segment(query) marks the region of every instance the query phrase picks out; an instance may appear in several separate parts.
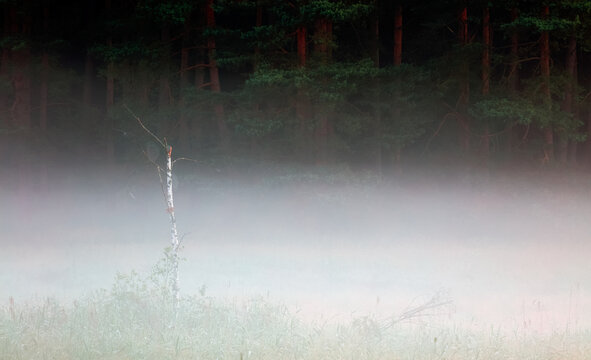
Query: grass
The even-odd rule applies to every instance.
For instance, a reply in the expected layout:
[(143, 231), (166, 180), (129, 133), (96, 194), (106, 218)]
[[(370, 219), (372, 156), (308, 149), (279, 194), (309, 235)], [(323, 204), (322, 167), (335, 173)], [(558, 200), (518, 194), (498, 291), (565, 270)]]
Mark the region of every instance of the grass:
[(282, 305), (260, 298), (243, 301), (216, 299), (201, 294), (183, 298), (176, 317), (167, 285), (166, 268), (159, 264), (150, 276), (144, 278), (137, 274), (119, 275), (111, 289), (98, 291), (64, 306), (51, 298), (35, 305), (15, 304), (12, 300), (0, 308), (0, 359), (159, 359), (362, 359), (561, 359), (591, 359), (591, 331), (573, 333), (559, 332), (543, 335), (519, 331), (508, 334), (493, 329), (469, 330), (449, 324), (442, 318), (431, 318), (427, 321), (400, 322), (390, 326), (382, 320), (370, 316), (354, 318), (345, 323), (325, 322), (305, 322)]

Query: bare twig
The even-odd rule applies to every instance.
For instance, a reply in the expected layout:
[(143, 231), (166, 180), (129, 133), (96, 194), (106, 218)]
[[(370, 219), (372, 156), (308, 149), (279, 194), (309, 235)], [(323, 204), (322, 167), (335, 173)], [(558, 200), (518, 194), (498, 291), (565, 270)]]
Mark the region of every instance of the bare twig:
[(410, 307), (406, 309), (403, 313), (396, 317), (393, 317), (389, 319), (382, 325), (382, 329), (387, 329), (398, 323), (405, 321), (422, 317), (440, 315), (440, 313), (428, 312), (431, 310), (437, 309), (441, 309), (453, 304), (453, 301), (449, 299), (441, 299), (441, 294), (435, 294), (431, 299), (424, 303), (414, 307)]
[(135, 118), (143, 129), (150, 135), (165, 149), (166, 149), (166, 145), (154, 134), (146, 127), (138, 116), (133, 113), (131, 109), (125, 104), (123, 104), (123, 106), (131, 115), (131, 116)]
[(169, 277), (167, 280), (174, 298), (174, 302), (175, 320), (178, 315), (178, 311), (180, 302), (179, 271), (179, 257), (178, 253), (180, 244), (176, 223), (173, 195), (173, 191), (172, 170), (173, 166), (172, 157), (172, 146), (168, 144), (165, 137), (162, 141), (144, 125), (140, 118), (133, 113), (126, 105), (122, 106), (135, 118), (143, 129), (150, 135), (164, 148), (166, 155), (166, 171), (165, 175), (166, 187), (164, 187), (164, 182), (162, 174), (165, 171), (144, 152), (146, 156), (156, 167), (167, 206), (167, 211), (170, 217), (171, 231), (171, 245), (172, 253), (170, 258), (170, 268)]
[(438, 127), (431, 137), (428, 140), (426, 144), (422, 153), (423, 156), (428, 150), (432, 141), (439, 133), (446, 121), (448, 117), (453, 116), (455, 116), (455, 114), (451, 113), (447, 113), (443, 118)]
[(199, 162), (199, 160), (183, 157), (181, 157), (176, 159), (172, 162), (174, 166), (175, 162), (181, 160), (195, 162)]

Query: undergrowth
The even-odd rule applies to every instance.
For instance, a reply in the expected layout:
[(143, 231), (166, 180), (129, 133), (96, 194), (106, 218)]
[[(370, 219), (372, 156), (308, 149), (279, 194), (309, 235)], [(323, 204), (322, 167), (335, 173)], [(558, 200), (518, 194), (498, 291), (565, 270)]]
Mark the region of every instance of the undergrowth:
[(244, 301), (217, 299), (200, 294), (183, 297), (177, 314), (174, 308), (167, 284), (167, 269), (165, 259), (147, 277), (138, 274), (118, 275), (111, 289), (102, 289), (66, 305), (50, 298), (39, 304), (15, 304), (12, 300), (0, 307), (0, 359), (235, 359), (505, 359), (591, 359), (591, 331), (537, 335), (516, 332), (509, 335), (490, 329), (479, 331), (461, 329), (441, 320), (437, 321), (389, 324), (372, 316), (355, 318), (345, 323), (303, 321), (281, 304), (273, 303), (262, 297)]

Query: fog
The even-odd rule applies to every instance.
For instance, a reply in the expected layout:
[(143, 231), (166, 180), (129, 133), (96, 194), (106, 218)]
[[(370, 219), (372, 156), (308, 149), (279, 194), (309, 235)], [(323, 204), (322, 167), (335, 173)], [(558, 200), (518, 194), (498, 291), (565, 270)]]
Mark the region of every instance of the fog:
[[(181, 290), (184, 295), (205, 291), (206, 296), (239, 300), (259, 295), (284, 304), (304, 319), (347, 319), (370, 314), (381, 318), (396, 317), (406, 309), (438, 295), (454, 302), (432, 318), (461, 326), (496, 327), (508, 330), (527, 329), (540, 332), (590, 327), (591, 323), (591, 221), (591, 177), (585, 173), (558, 174), (550, 171), (477, 173), (461, 170), (414, 169), (382, 177), (342, 170), (322, 171), (312, 168), (278, 168), (258, 173), (251, 169), (247, 175), (191, 165), (180, 171), (175, 183), (175, 208), (182, 241)], [(7, 302), (10, 295), (20, 302), (29, 302), (49, 296), (68, 301), (102, 287), (109, 288), (117, 272), (148, 272), (169, 243), (169, 221), (157, 174), (152, 168), (74, 166), (50, 171), (44, 184), (18, 182), (16, 174), (3, 174), (0, 198), (0, 302)]]

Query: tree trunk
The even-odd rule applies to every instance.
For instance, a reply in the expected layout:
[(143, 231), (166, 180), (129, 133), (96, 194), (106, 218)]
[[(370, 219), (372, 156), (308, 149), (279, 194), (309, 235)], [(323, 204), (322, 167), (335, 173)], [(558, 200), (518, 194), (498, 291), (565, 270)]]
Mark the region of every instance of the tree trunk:
[(41, 65), (40, 88), (40, 97), (39, 102), (40, 106), (39, 113), (39, 126), (41, 130), (45, 131), (47, 128), (47, 121), (48, 99), (48, 83), (49, 61), (49, 56), (46, 51), (42, 54)]
[[(295, 101), (295, 111), (298, 124), (297, 135), (297, 140), (300, 154), (303, 154), (304, 159), (310, 157), (310, 150), (311, 146), (309, 134), (310, 108), (310, 100), (303, 88), (298, 88), (297, 91)], [(300, 25), (297, 29), (296, 33), (298, 66), (302, 69), (306, 68), (308, 54), (307, 27), (304, 25)]]
[[(543, 31), (540, 40), (540, 62), (541, 74), (543, 82), (542, 88), (544, 99), (543, 98), (544, 104), (550, 112), (552, 103), (550, 88), (550, 58), (549, 35), (548, 31)], [(543, 162), (545, 163), (552, 162), (554, 157), (554, 132), (551, 124), (549, 124), (543, 129), (544, 135), (544, 148), (543, 146), (544, 153)], [(549, 16), (549, 6), (544, 6), (542, 18), (547, 20)]]
[(159, 81), (159, 100), (158, 105), (160, 110), (165, 109), (173, 104), (173, 99), (169, 79), (169, 71), (170, 43), (170, 32), (169, 28), (167, 24), (163, 24), (161, 31), (161, 41), (164, 49), (163, 56), (161, 60), (162, 68)]
[(332, 31), (333, 26), (332, 21), (325, 17), (316, 20), (315, 29), (315, 35), (314, 50), (319, 56), (321, 63), (326, 64), (329, 62), (332, 56)]
[[(219, 76), (219, 72), (216, 59), (216, 42), (214, 37), (210, 36), (207, 41), (209, 67), (210, 85), (211, 91), (218, 93), (221, 92), (221, 86)], [(225, 119), (224, 108), (222, 104), (216, 103), (214, 106), (214, 112), (216, 117), (220, 143), (223, 150), (227, 150), (229, 143), (229, 133)], [(214, 29), (216, 25), (213, 7), (213, 0), (207, 0), (205, 12), (206, 14), (206, 25), (208, 29)]]
[(298, 62), (300, 67), (305, 67), (307, 59), (307, 29), (305, 25), (300, 25), (297, 30), (297, 46)]
[[(194, 150), (193, 145), (197, 145), (197, 141), (201, 140), (202, 134), (202, 119), (199, 111), (195, 111), (193, 119), (191, 119), (191, 130), (190, 130), (192, 138), (197, 140), (189, 143)], [(204, 67), (196, 67), (194, 75), (194, 83), (195, 89), (200, 90), (204, 88), (205, 84), (205, 71)], [(206, 64), (204, 48), (203, 50), (202, 48), (197, 50), (197, 57), (196, 64)]]
[[(379, 68), (380, 64), (380, 57), (379, 34), (379, 10), (377, 7), (372, 15), (369, 26), (370, 35), (369, 42), (369, 49), (370, 57), (373, 62), (375, 67)], [(376, 8), (378, 5), (376, 2)]]
[[(482, 80), (482, 95), (486, 97), (489, 95), (490, 89), (490, 62), (491, 40), (490, 17), (490, 8), (485, 6), (483, 13), (483, 34), (482, 32), (483, 40), (482, 65), (481, 82)], [(483, 148), (483, 155), (485, 164), (488, 165), (488, 161), (490, 149), (490, 143), (489, 126), (488, 122), (484, 125)]]
[(166, 171), (166, 199), (171, 226), (171, 255), (169, 264), (171, 267), (169, 277), (171, 294), (173, 297), (173, 303), (175, 318), (177, 318), (180, 303), (179, 256), (180, 240), (178, 236), (174, 204), (173, 189), (172, 166), (173, 168), (172, 153), (172, 146), (167, 145), (166, 150), (166, 158), (167, 162)]
[[(566, 58), (566, 70), (569, 80), (565, 90), (565, 94), (562, 106), (562, 110), (575, 116), (576, 116), (576, 111), (574, 101), (574, 95), (577, 84), (577, 40), (575, 34), (572, 34), (569, 41)], [(560, 137), (560, 162), (565, 163), (569, 162), (574, 163), (576, 162), (576, 144), (568, 139), (567, 134), (563, 132)], [(569, 152), (573, 152), (570, 155)]]
[(393, 62), (395, 66), (401, 65), (402, 61), (402, 43), (403, 21), (403, 14), (402, 5), (399, 4), (396, 9), (395, 13), (394, 26), (394, 57)]
[(137, 90), (138, 92), (137, 96), (140, 104), (145, 110), (150, 104), (149, 97), (151, 85), (152, 82), (150, 76), (150, 71), (146, 63), (142, 62), (138, 65), (138, 86)]
[(90, 51), (87, 51), (85, 62), (84, 82), (83, 89), (83, 104), (88, 107), (92, 106), (93, 102), (93, 97), (94, 75), (94, 63)]
[[(329, 161), (329, 140), (332, 134), (332, 124), (327, 110), (317, 109), (318, 123), (316, 127), (317, 153), (317, 163), (324, 164)], [(315, 26), (315, 36), (314, 49), (322, 64), (328, 64), (331, 58), (332, 28), (332, 22), (327, 18), (324, 17), (317, 20)]]
[[(261, 57), (261, 50), (259, 45), (258, 44), (255, 46), (255, 50), (253, 66), (253, 72), (256, 72), (258, 70)], [(262, 26), (263, 16), (263, 12), (262, 7), (258, 1), (257, 0), (256, 15), (256, 20), (255, 25), (258, 29)]]
[[(469, 66), (467, 61), (463, 61), (460, 71), (460, 91), (457, 105), (457, 109), (460, 114), (459, 123), (461, 129), (460, 142), (461, 147), (464, 152), (468, 152), (470, 149), (470, 125), (466, 116), (465, 116), (469, 102), (470, 91), (469, 82)], [(467, 6), (463, 6), (459, 11), (458, 20), (458, 39), (461, 45), (464, 46), (468, 45), (469, 41), (468, 26), (468, 17)]]
[[(49, 55), (47, 49), (44, 48), (41, 59), (40, 79), (39, 96), (39, 127), (42, 132), (47, 131), (48, 105), (48, 95), (49, 61)], [(42, 161), (38, 166), (38, 183), (41, 190), (45, 192), (48, 187), (48, 161)], [(49, 32), (49, 9), (46, 4), (43, 9), (43, 29), (47, 35)]]
[[(402, 65), (402, 45), (403, 23), (403, 12), (402, 5), (398, 4), (395, 11), (394, 18), (394, 53), (393, 63), (395, 67)], [(394, 148), (393, 159), (395, 170), (400, 170), (400, 163), (402, 155), (402, 150), (403, 144), (399, 143), (396, 143)], [(400, 119), (401, 112), (399, 108), (395, 110), (394, 115), (396, 119)], [(399, 101), (401, 95), (399, 91), (396, 91), (394, 97), (395, 95), (395, 101)]]
[[(44, 50), (41, 59), (40, 79), (39, 98), (39, 128), (44, 132), (47, 128), (47, 117), (48, 95), (48, 84), (49, 62), (49, 55), (46, 48)], [(49, 29), (48, 28), (49, 10), (47, 6), (44, 6), (43, 11), (43, 27), (45, 32), (47, 33)]]
[[(510, 92), (514, 95), (518, 94), (520, 80), (519, 73), (519, 33), (515, 30), (511, 35), (511, 47), (510, 54), (511, 61), (508, 79), (508, 84)], [(517, 145), (518, 138), (517, 129), (512, 123), (508, 122), (505, 129), (507, 136), (505, 151), (508, 156), (511, 156)], [(513, 7), (511, 10), (511, 18), (512, 22), (518, 21), (519, 12), (517, 7)]]
[(28, 50), (19, 50), (12, 53), (13, 64), (15, 64), (11, 79), (14, 97), (11, 109), (13, 126), (28, 129), (31, 125), (31, 109), (30, 105), (31, 99), (31, 84), (28, 72), (29, 54)]
[[(373, 145), (371, 150), (375, 157), (375, 164), (376, 172), (380, 178), (383, 172), (382, 140), (381, 111), (379, 105), (376, 109), (374, 116), (373, 133)], [(379, 24), (379, 0), (375, 4), (376, 8), (370, 21), (370, 55), (376, 68), (380, 68), (380, 47)], [(372, 85), (376, 90), (379, 97), (380, 86), (378, 82)], [(380, 103), (379, 98), (377, 103)]]
[[(0, 80), (7, 82), (5, 83), (10, 83), (10, 60), (11, 56), (8, 47), (2, 47), (2, 50), (0, 62)], [(10, 36), (10, 19), (11, 21), (9, 5), (4, 4), (3, 9), (3, 17), (4, 21), (3, 32), (4, 37)], [(0, 97), (0, 110), (4, 113), (8, 113), (10, 99), (4, 96)], [(6, 122), (0, 120), (0, 127), (9, 126), (10, 124)], [(7, 117), (3, 116), (2, 118), (4, 119)]]
[[(11, 61), (13, 66), (11, 78), (11, 82), (14, 95), (11, 111), (13, 127), (29, 129), (31, 126), (31, 87), (30, 70), (29, 66), (30, 62), (30, 50), (28, 46), (24, 46), (20, 48), (12, 51), (12, 57)], [(12, 35), (17, 36), (21, 35), (26, 38), (30, 37), (31, 23), (31, 18), (27, 16), (20, 20), (16, 9), (13, 4), (10, 15), (11, 19), (11, 31)]]
[(587, 105), (586, 129), (587, 137), (588, 135), (585, 146), (586, 158), (587, 163), (591, 166), (591, 103), (588, 102)]
[[(509, 75), (508, 80), (510, 90), (516, 93), (519, 87), (519, 36), (518, 31), (514, 30), (511, 36), (511, 62)], [(511, 11), (511, 18), (513, 22), (517, 21), (519, 14), (518, 8), (514, 7)]]
[(179, 121), (179, 147), (183, 150), (188, 150), (189, 134), (186, 112), (186, 104), (184, 94), (188, 86), (188, 74), (187, 70), (189, 65), (189, 51), (191, 32), (191, 20), (189, 15), (187, 15), (184, 26), (184, 32), (182, 42), (180, 61), (179, 97), (179, 106), (180, 110)]
[[(106, 152), (107, 160), (112, 162), (114, 158), (113, 120), (111, 113), (114, 103), (114, 75), (115, 65), (113, 61), (111, 61), (107, 64), (106, 77), (106, 86), (105, 109), (105, 119), (104, 124)], [(112, 8), (111, 0), (105, 0), (105, 9), (108, 15), (110, 15)], [(106, 40), (108, 49), (111, 49), (113, 45), (113, 40), (111, 36)]]

